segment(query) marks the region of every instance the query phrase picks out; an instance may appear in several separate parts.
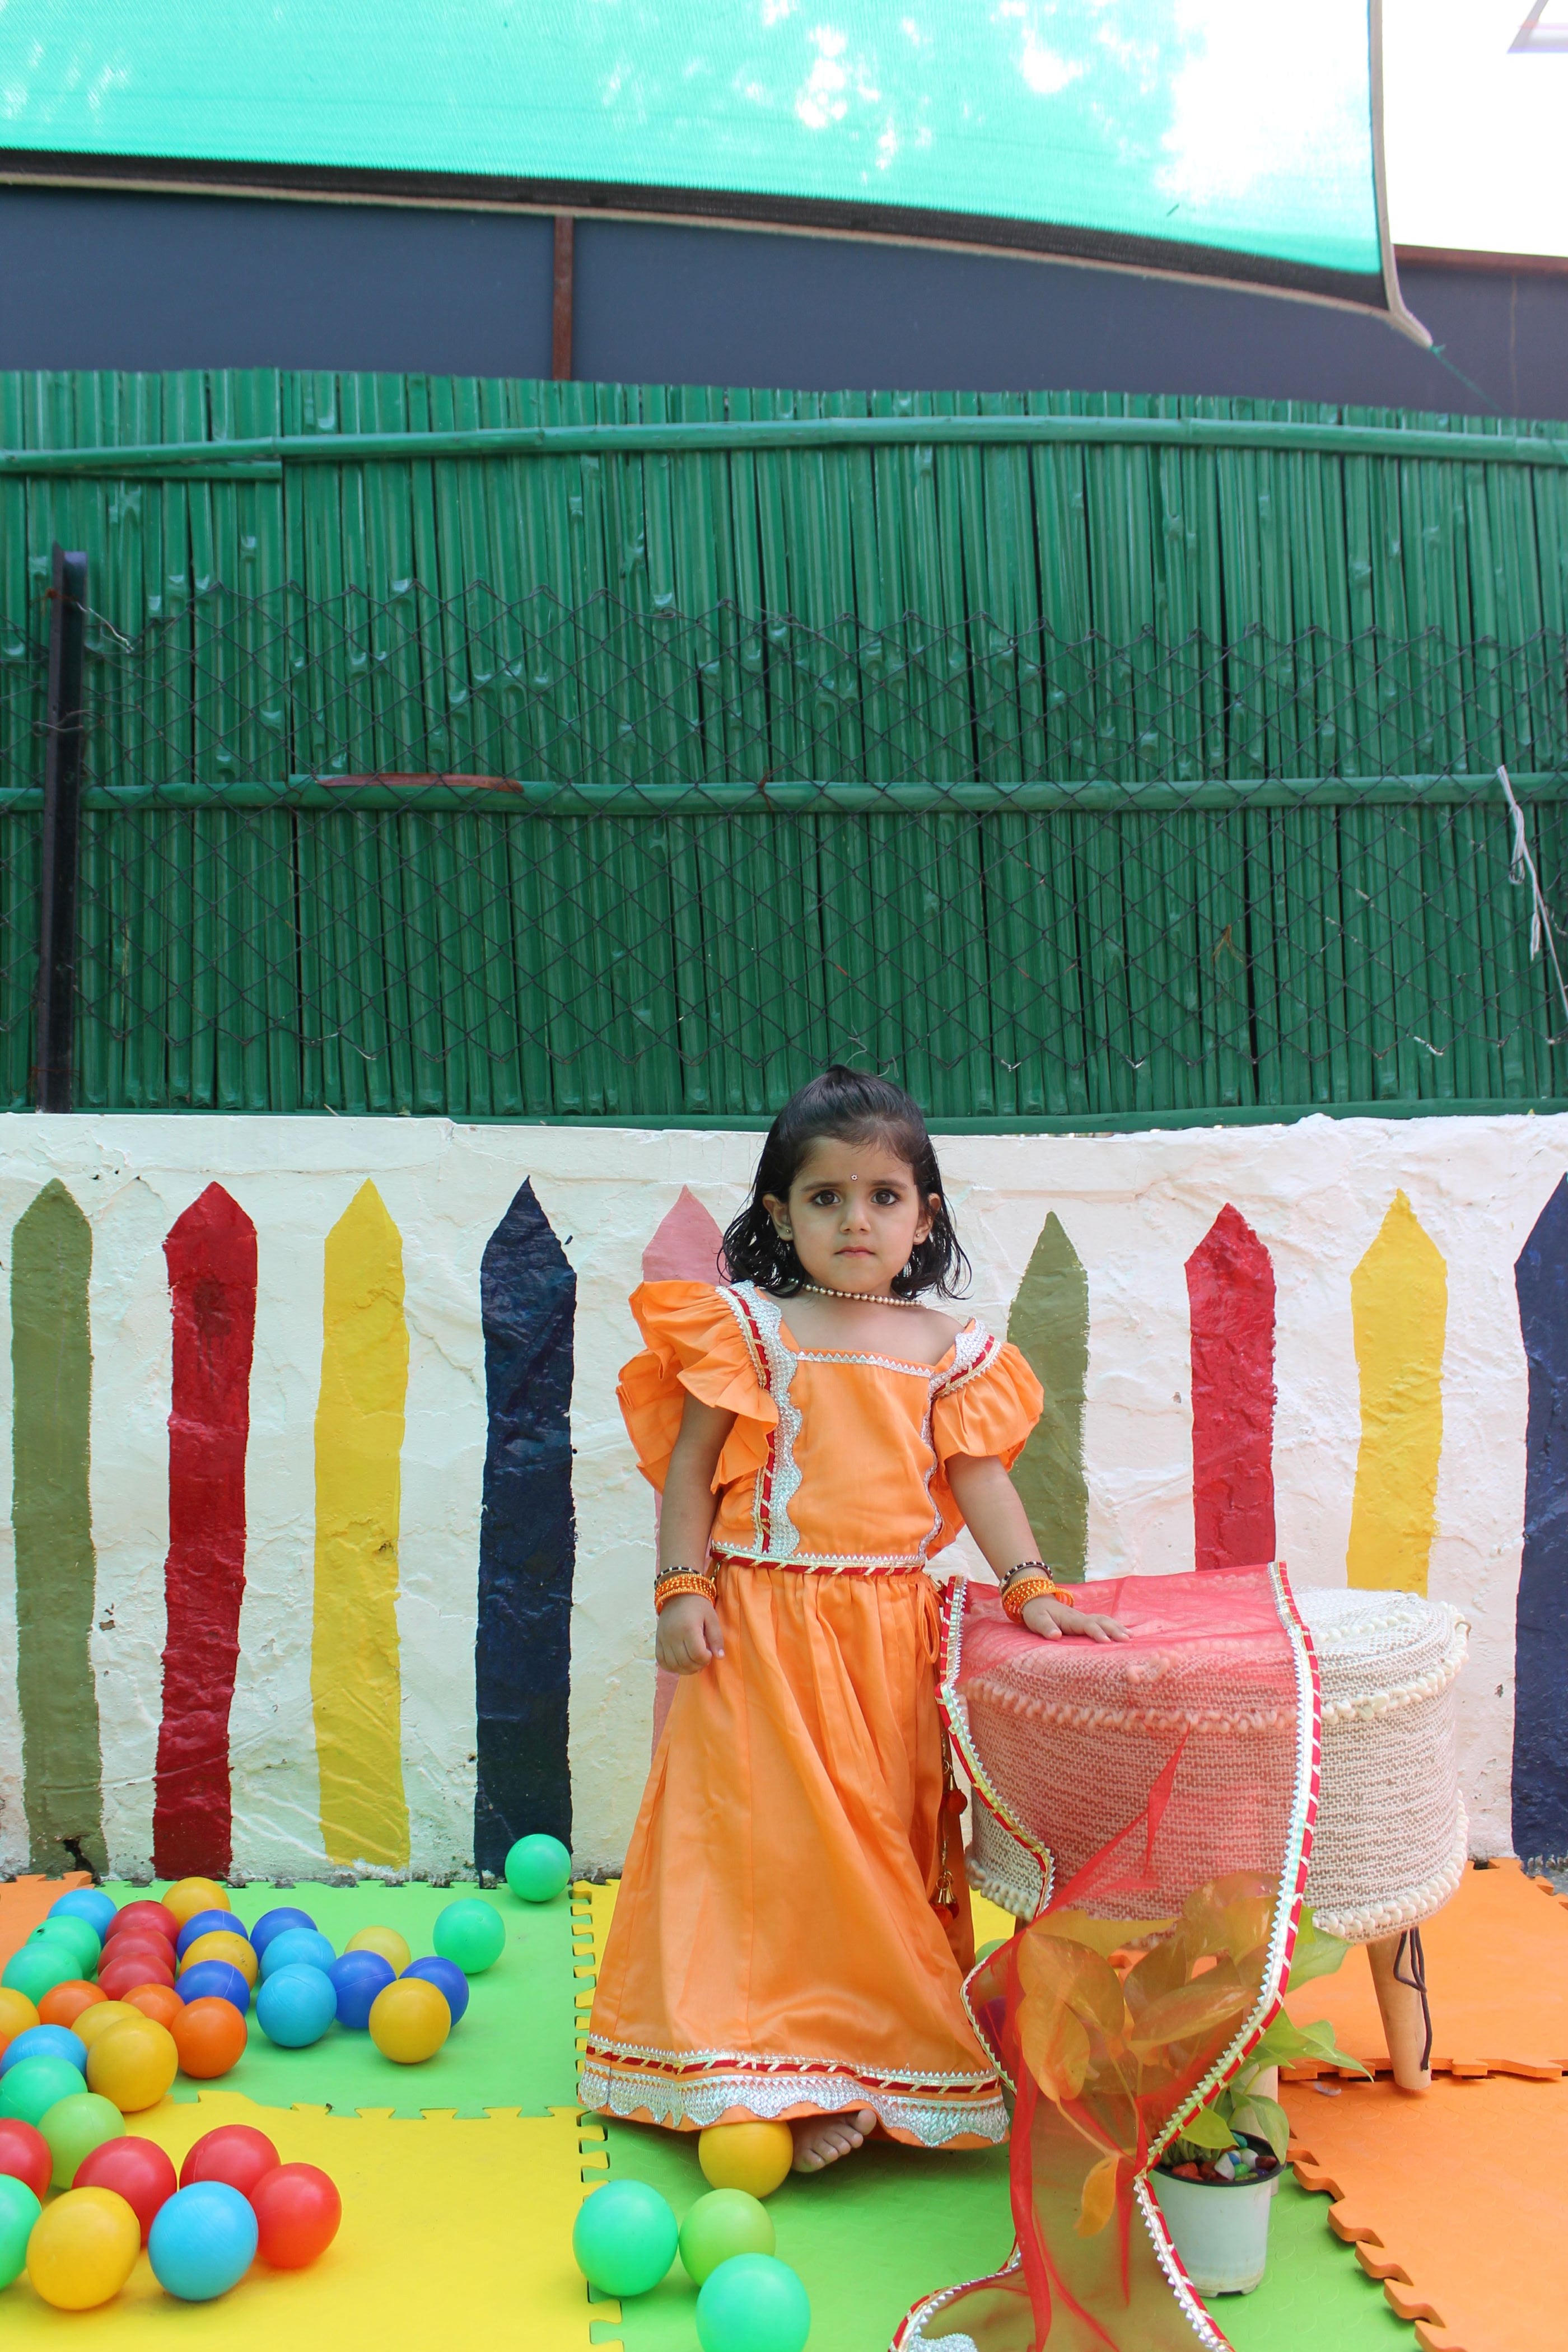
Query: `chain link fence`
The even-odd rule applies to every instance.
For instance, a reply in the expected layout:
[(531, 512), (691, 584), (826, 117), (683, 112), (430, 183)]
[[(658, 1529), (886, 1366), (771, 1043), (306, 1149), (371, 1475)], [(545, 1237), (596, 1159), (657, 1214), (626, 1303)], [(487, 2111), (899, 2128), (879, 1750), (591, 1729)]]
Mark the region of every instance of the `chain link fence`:
[[(1553, 963), (1568, 814), (1568, 639), (1542, 632), (1517, 645), (1364, 633), (1074, 639), (993, 623), (807, 625), (791, 615), (490, 593), (247, 596), (217, 587), (161, 612), (128, 638), (94, 613), (88, 583), (72, 1095), (76, 1108), (698, 1120), (759, 1119), (831, 1057), (877, 1067), (905, 1082), (938, 1120), (983, 1126), (1256, 1114), (1327, 1106), (1521, 1105), (1568, 1097), (1568, 1013)], [(49, 608), (44, 602), (0, 626), (0, 1090), (15, 1108), (31, 1101)]]

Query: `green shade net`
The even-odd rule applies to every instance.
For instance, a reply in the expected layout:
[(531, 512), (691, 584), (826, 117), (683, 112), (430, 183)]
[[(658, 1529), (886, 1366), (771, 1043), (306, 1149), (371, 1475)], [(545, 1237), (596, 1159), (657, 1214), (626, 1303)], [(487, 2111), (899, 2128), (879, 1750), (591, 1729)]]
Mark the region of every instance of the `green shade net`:
[(11, 0), (0, 12), (0, 145), (12, 158), (117, 158), (127, 178), (137, 158), (200, 164), (205, 184), (401, 185), (404, 193), (506, 191), (515, 200), (780, 221), (1010, 246), (1227, 278), (1396, 309), (1380, 241), (1369, 0), (1319, 0), (1306, 16), (1243, 0)]

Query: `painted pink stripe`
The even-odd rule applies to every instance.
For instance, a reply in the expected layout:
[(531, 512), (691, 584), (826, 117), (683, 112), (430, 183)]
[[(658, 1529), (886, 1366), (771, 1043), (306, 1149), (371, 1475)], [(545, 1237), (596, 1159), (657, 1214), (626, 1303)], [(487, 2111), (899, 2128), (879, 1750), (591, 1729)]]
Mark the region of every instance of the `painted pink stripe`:
[[(723, 1278), (719, 1263), (722, 1234), (714, 1219), (685, 1185), (645, 1249), (641, 1265), (645, 1281), (683, 1280), (712, 1283)], [(679, 1679), (663, 1668), (657, 1668), (652, 1738), (656, 1750)]]
[(1244, 1217), (1228, 1202), (1186, 1265), (1191, 1323), (1193, 1454), (1195, 1565), (1200, 1570), (1257, 1565), (1273, 1559), (1276, 1543), (1272, 1444), (1275, 1402), (1275, 1280), (1269, 1254)]

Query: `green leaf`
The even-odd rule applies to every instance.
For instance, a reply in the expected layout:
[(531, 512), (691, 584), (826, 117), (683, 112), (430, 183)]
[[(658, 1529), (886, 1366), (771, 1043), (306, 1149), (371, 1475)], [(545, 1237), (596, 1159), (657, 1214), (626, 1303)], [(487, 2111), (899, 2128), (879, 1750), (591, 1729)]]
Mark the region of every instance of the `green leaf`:
[(1337, 1971), (1350, 1948), (1345, 1942), (1318, 1929), (1310, 1906), (1301, 1908), (1287, 1987), (1288, 1993), (1310, 1980)]
[(1328, 2020), (1319, 2019), (1300, 2029), (1300, 2038), (1304, 2046), (1304, 2053), (1317, 2063), (1367, 2076), (1370, 2071), (1352, 2055), (1340, 2050), (1334, 2042), (1332, 2026)]
[(1195, 2147), (1218, 2152), (1237, 2146), (1236, 2137), (1213, 2106), (1205, 2106), (1183, 2126), (1180, 2137)]
[(1233, 2110), (1231, 2121), (1235, 2132), (1264, 2139), (1278, 2159), (1284, 2161), (1289, 2142), (1289, 2124), (1287, 2113), (1278, 2101), (1262, 2095), (1255, 2094)]

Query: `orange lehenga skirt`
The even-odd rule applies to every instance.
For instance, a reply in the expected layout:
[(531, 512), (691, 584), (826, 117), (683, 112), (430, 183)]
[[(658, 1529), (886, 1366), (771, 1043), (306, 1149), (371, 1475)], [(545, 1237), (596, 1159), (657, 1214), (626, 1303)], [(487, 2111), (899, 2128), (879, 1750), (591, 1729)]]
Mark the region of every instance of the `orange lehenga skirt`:
[(717, 1573), (725, 1656), (679, 1685), (639, 1810), (593, 2008), (580, 2095), (585, 2107), (679, 2129), (870, 2106), (889, 2137), (921, 2147), (978, 2147), (1007, 2137), (1000, 2084), (969, 2022), (961, 1989), (973, 1949), (958, 1818), (944, 1809), (944, 1744), (936, 1696), (939, 1616), (934, 1587), (923, 1574), (858, 1577), (726, 1564)]

